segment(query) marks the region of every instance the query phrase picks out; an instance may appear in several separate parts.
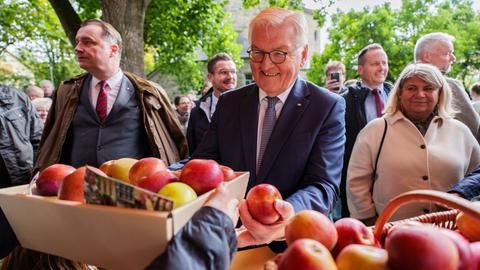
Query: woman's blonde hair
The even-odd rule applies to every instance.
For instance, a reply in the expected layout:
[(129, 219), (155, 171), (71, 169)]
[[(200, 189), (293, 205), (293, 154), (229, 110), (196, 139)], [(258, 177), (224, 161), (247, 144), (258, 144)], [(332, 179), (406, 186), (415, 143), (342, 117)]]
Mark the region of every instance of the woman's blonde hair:
[(456, 112), (451, 105), (452, 96), (450, 86), (438, 68), (429, 64), (419, 63), (414, 64), (409, 64), (401, 73), (394, 86), (392, 91), (389, 96), (385, 109), (385, 114), (393, 114), (400, 110), (401, 111), (400, 95), (401, 95), (405, 81), (413, 77), (416, 77), (428, 84), (439, 90), (439, 96), (436, 108), (437, 115), (442, 118), (452, 118)]

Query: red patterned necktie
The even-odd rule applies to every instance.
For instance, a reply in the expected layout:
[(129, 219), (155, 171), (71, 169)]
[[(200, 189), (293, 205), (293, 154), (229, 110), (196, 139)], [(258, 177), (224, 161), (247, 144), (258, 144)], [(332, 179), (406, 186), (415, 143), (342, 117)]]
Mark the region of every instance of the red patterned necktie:
[(100, 91), (97, 100), (96, 107), (96, 111), (99, 118), (101, 122), (103, 122), (107, 115), (107, 95), (106, 91), (107, 83), (106, 81), (100, 81), (99, 86), (100, 84)]
[(378, 89), (373, 89), (372, 92), (374, 96), (375, 100), (376, 110), (377, 117), (381, 117), (382, 116), (382, 112), (384, 108), (384, 104), (383, 101), (380, 96), (379, 91)]

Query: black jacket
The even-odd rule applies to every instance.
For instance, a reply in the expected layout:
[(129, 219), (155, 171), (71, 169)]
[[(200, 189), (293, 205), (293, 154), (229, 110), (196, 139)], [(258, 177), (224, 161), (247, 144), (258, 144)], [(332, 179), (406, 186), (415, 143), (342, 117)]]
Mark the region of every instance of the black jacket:
[(189, 151), (190, 155), (192, 155), (196, 148), (200, 143), (204, 135), (208, 129), (210, 124), (210, 119), (207, 114), (209, 114), (211, 109), (211, 105), (213, 93), (213, 88), (210, 88), (208, 92), (199, 100), (196, 107), (192, 109), (189, 120), (187, 128), (187, 139)]
[[(349, 213), (347, 205), (346, 190), (346, 181), (348, 165), (356, 139), (360, 131), (365, 127), (367, 123), (365, 111), (365, 101), (368, 95), (371, 90), (362, 86), (361, 82), (359, 81), (353, 85), (349, 86), (347, 91), (342, 94), (346, 102), (345, 125), (346, 123), (346, 138), (344, 160), (342, 172), (342, 177), (340, 187), (340, 192), (342, 203), (342, 217), (348, 217)], [(389, 83), (384, 83), (383, 88), (388, 97), (392, 87)]]
[(216, 270), (229, 269), (231, 261), (236, 250), (237, 242), (234, 226), (230, 218), (222, 212), (212, 207), (202, 207), (192, 218), (175, 236), (168, 245), (166, 251), (154, 261), (146, 270), (160, 269), (165, 270), (171, 269), (194, 270), (205, 270), (203, 269)]

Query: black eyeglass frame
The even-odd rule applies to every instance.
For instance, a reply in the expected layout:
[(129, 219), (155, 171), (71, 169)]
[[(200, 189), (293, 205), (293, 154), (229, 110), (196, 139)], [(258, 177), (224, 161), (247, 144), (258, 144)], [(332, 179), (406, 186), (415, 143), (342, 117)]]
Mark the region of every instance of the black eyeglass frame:
[[(268, 55), (271, 62), (275, 64), (280, 64), (284, 63), (289, 53), (284, 51), (278, 50), (273, 50), (269, 52), (264, 51), (256, 49), (249, 48), (247, 51), (247, 52), (249, 55), (250, 60), (256, 63), (262, 63), (265, 59), (265, 55)], [(283, 55), (283, 61), (274, 61), (271, 56), (272, 53), (279, 53)], [(260, 61), (256, 61), (253, 57), (252, 52), (255, 52), (253, 51), (260, 52), (262, 55), (262, 57)]]

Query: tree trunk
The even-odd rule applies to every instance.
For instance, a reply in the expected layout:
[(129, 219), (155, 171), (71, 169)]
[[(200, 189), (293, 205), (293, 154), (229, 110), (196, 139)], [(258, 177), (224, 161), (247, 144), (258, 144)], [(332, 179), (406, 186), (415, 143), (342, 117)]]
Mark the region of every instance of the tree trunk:
[(81, 24), (81, 19), (68, 0), (49, 0), (49, 1), (58, 17), (66, 33), (68, 38), (75, 48), (75, 37), (78, 30)]
[(101, 5), (102, 7), (102, 19), (112, 24), (119, 32), (122, 36), (123, 41), (121, 66), (122, 70), (128, 71), (144, 77), (144, 22), (146, 10), (150, 0), (135, 0), (131, 1), (119, 0), (104, 0)]

